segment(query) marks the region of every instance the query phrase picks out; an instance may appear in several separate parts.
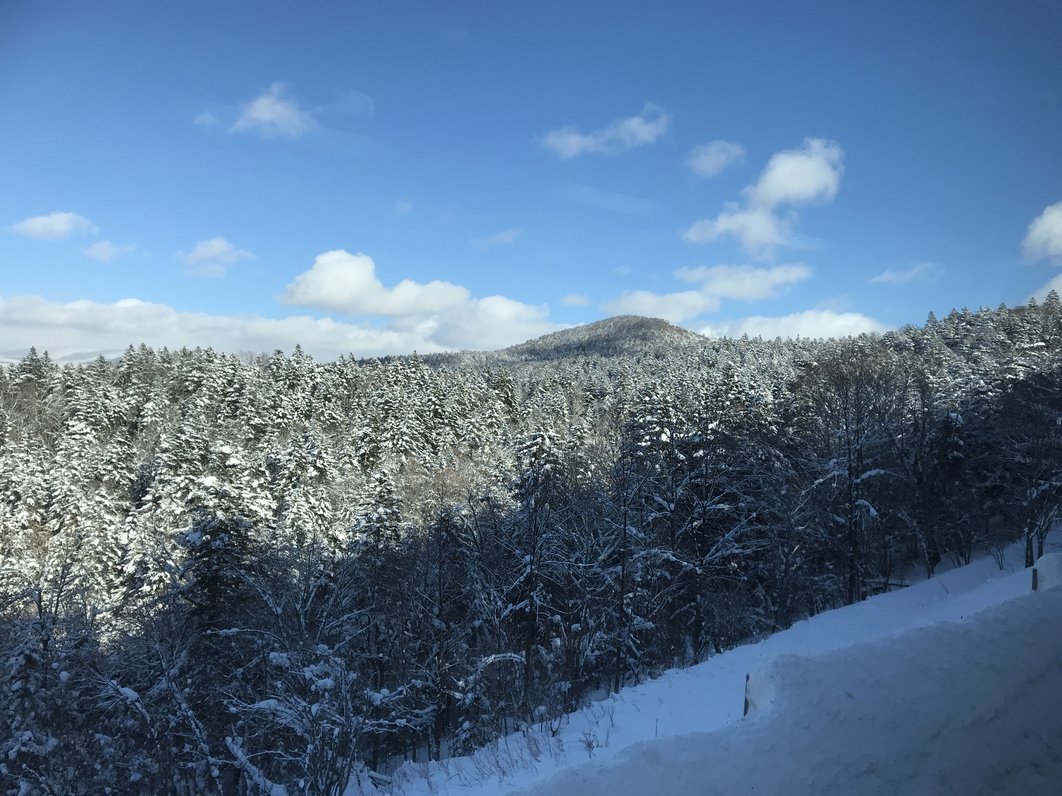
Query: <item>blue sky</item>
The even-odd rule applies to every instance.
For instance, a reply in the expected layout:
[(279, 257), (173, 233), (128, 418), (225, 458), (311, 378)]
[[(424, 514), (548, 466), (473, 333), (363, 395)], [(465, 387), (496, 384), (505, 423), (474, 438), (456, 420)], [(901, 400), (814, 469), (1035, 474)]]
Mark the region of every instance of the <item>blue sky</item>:
[(892, 328), (956, 308), (1020, 303), (1062, 279), (1062, 3), (1057, 0), (923, 3), (666, 2), (322, 3), (267, 3), (0, 2), (0, 331), (2, 355), (35, 345), (61, 357), (120, 351), (129, 343), (258, 351), (302, 345), (320, 357), (504, 346), (554, 329), (623, 312), (657, 315), (701, 332), (820, 335)]

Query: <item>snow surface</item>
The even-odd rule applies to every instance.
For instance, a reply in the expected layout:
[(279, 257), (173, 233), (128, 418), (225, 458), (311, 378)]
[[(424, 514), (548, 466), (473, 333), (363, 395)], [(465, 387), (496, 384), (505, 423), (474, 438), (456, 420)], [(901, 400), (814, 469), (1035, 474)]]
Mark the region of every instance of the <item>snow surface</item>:
[(857, 794), (1062, 794), (1062, 588), (1017, 597), (964, 622), (917, 628), (899, 636), (816, 657), (781, 656), (755, 675), (770, 685), (765, 711), (725, 729), (634, 745), (609, 764), (587, 764), (566, 770), (522, 793), (549, 796), (664, 794), (671, 796), (744, 793)]
[(1062, 553), (1048, 553), (1041, 557), (1034, 566), (1037, 572), (1038, 588), (1044, 590), (1062, 585)]
[[(1018, 564), (1001, 569), (988, 557), (918, 584), (813, 617), (760, 642), (732, 649), (703, 663), (624, 690), (569, 716), (555, 733), (545, 726), (514, 734), (471, 756), (432, 763), (407, 763), (393, 776), (394, 790), (407, 796), (500, 794), (574, 794), (797, 793), (1000, 792), (1016, 781), (1025, 793), (1062, 793), (1062, 607), (1062, 588), (1031, 594), (1031, 573)], [(1006, 741), (1009, 747), (1005, 761), (983, 752)], [(754, 710), (742, 721), (747, 676)], [(974, 765), (979, 761), (998, 768), (999, 780)], [(1021, 562), (1021, 550), (1015, 547), (1007, 560)]]

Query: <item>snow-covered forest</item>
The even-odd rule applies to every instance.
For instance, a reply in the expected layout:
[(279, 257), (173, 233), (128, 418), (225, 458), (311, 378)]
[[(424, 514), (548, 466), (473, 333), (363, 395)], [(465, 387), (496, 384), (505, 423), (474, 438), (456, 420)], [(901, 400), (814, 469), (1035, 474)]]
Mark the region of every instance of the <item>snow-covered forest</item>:
[(118, 360), (61, 365), (36, 352), (0, 370), (0, 775), (7, 793), (342, 793), (349, 781), (382, 782), (401, 762), (459, 755), (530, 722), (546, 726), (595, 697), (784, 628), (809, 615), (889, 590), (912, 564), (931, 576), (942, 560), (958, 564), (1021, 539), (1027, 565), (1041, 552), (1062, 500), (1062, 303), (1053, 291), (1041, 305), (958, 312), (883, 335), (823, 342), (705, 339), (659, 321), (622, 316), (497, 352), (318, 363), (304, 353), (240, 356), (211, 351), (131, 348)]

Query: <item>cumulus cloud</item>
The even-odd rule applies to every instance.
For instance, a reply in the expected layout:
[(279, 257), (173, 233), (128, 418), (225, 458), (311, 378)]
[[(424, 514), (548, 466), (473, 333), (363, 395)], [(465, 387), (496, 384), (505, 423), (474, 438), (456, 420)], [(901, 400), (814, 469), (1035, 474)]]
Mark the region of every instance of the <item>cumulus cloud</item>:
[(792, 245), (794, 228), (798, 218), (792, 207), (806, 204), (831, 202), (838, 192), (844, 169), (843, 150), (836, 143), (816, 138), (807, 138), (799, 149), (778, 152), (771, 157), (756, 182), (743, 189), (744, 203), (728, 202), (717, 216), (696, 221), (681, 233), (687, 243), (707, 243), (724, 236), (733, 236), (750, 255), (760, 258), (772, 256), (776, 248)]
[(808, 138), (800, 149), (780, 152), (772, 156), (755, 184), (746, 188), (744, 192), (751, 206), (773, 208), (783, 204), (801, 204), (832, 201), (838, 192), (843, 171), (843, 152), (837, 144), (822, 139)]
[(485, 249), (497, 246), (511, 245), (517, 242), (522, 236), (525, 231), (521, 228), (511, 228), (499, 232), (487, 237), (474, 239), (473, 244), (479, 248)]
[(1023, 242), (1023, 250), (1025, 257), (1031, 260), (1049, 260), (1062, 265), (1062, 202), (1058, 202), (1046, 207), (1030, 224)]
[[(290, 284), (284, 298), (289, 302), (355, 314), (386, 317), (385, 329), (368, 321), (352, 322), (301, 315), (279, 318), (180, 312), (167, 305), (131, 298), (109, 303), (82, 301), (59, 303), (35, 296), (0, 297), (0, 356), (19, 357), (32, 345), (62, 360), (118, 355), (130, 345), (145, 343), (154, 347), (209, 346), (225, 352), (291, 350), (297, 343), (318, 358), (333, 359), (343, 354), (364, 357), (464, 349), (481, 350), (508, 346), (563, 327), (549, 321), (547, 308), (529, 305), (501, 296), (471, 297), (465, 288), (441, 282), (420, 284), (407, 280), (387, 289), (376, 278), (370, 257), (332, 251), (318, 256), (313, 267)], [(357, 294), (358, 289), (368, 289), (369, 299)], [(339, 290), (338, 297), (327, 293), (329, 286)]]
[(60, 303), (33, 296), (17, 296), (9, 298), (0, 297), (0, 334), (4, 348), (0, 355), (19, 357), (32, 345), (59, 359), (118, 355), (130, 345), (145, 343), (154, 347), (209, 346), (225, 352), (268, 352), (278, 348), (290, 351), (297, 342), (316, 357), (330, 360), (347, 353), (365, 357), (407, 353), (416, 350), (423, 352), (440, 351), (442, 347), (415, 333), (299, 316), (276, 319), (253, 316), (226, 316), (181, 312), (167, 305), (126, 298), (109, 304), (84, 301)]
[(722, 140), (716, 140), (697, 146), (689, 154), (686, 161), (686, 166), (698, 177), (711, 177), (720, 173), (730, 166), (742, 163), (745, 159), (746, 151), (742, 145)]
[(902, 270), (893, 270), (889, 269), (871, 278), (870, 282), (875, 284), (900, 285), (915, 282), (934, 282), (942, 275), (942, 269), (934, 263), (927, 262), (916, 265), (910, 269)]
[(755, 257), (768, 256), (778, 247), (783, 246), (790, 240), (793, 223), (792, 217), (784, 217), (769, 208), (759, 207), (742, 207), (736, 203), (727, 203), (717, 217), (697, 221), (681, 233), (685, 242), (695, 244), (707, 243), (723, 236), (731, 235), (737, 238), (748, 253)]
[(316, 125), (313, 115), (301, 107), (296, 100), (288, 96), (287, 85), (275, 81), (265, 92), (251, 100), (241, 104), (238, 117), (229, 130), (233, 133), (255, 133), (264, 138), (296, 138), (312, 130)]
[(699, 331), (706, 336), (739, 337), (747, 333), (750, 337), (760, 336), (766, 339), (803, 337), (808, 338), (836, 338), (869, 333), (881, 333), (889, 328), (877, 320), (856, 312), (841, 312), (823, 309), (816, 309), (776, 317), (754, 316), (703, 328)]
[(109, 262), (114, 259), (121, 256), (135, 251), (136, 246), (132, 244), (116, 244), (107, 240), (103, 240), (92, 244), (84, 250), (84, 254), (93, 259), (103, 262)]
[(11, 229), (16, 233), (25, 237), (44, 240), (53, 240), (66, 238), (78, 234), (98, 234), (99, 228), (86, 218), (77, 213), (56, 211), (49, 214), (27, 218), (12, 225)]
[(178, 252), (177, 255), (184, 263), (188, 272), (196, 275), (210, 277), (218, 277), (223, 276), (229, 267), (245, 260), (255, 259), (255, 255), (248, 251), (239, 249), (224, 237), (219, 236), (198, 242), (190, 252)]
[(763, 268), (729, 265), (680, 269), (673, 274), (680, 280), (698, 285), (695, 289), (660, 294), (644, 290), (626, 291), (616, 299), (605, 304), (603, 309), (611, 314), (632, 314), (663, 318), (673, 323), (682, 323), (719, 309), (723, 299), (750, 301), (774, 298), (785, 288), (810, 278), (812, 271), (807, 265), (796, 263)]
[(319, 255), (310, 269), (296, 276), (281, 295), (281, 300), (289, 304), (355, 316), (381, 316), (387, 318), (391, 329), (418, 335), (433, 345), (449, 349), (466, 349), (495, 348), (513, 344), (561, 328), (548, 320), (548, 307), (524, 304), (501, 296), (473, 298), (468, 288), (438, 279), (424, 284), (407, 279), (387, 288), (378, 278), (372, 257), (336, 250)]
[(667, 133), (671, 119), (658, 105), (647, 103), (640, 114), (615, 120), (605, 127), (589, 133), (583, 133), (575, 126), (569, 125), (547, 132), (541, 139), (540, 144), (564, 160), (571, 159), (586, 154), (615, 155), (639, 147), (653, 143)]
[(285, 289), (281, 299), (289, 304), (355, 315), (399, 316), (437, 313), (463, 304), (470, 300), (470, 292), (465, 288), (448, 282), (436, 280), (423, 284), (406, 279), (391, 288), (385, 287), (377, 277), (373, 259), (365, 254), (351, 254), (343, 250), (335, 250), (317, 256), (311, 269), (298, 275)]

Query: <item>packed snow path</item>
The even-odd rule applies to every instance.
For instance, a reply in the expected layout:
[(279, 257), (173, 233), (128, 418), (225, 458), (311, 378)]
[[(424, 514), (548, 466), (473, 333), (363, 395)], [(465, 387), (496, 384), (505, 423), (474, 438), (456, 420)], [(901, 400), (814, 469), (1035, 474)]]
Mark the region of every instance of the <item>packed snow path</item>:
[(1023, 595), (961, 622), (946, 622), (814, 657), (781, 656), (753, 674), (750, 693), (757, 706), (747, 719), (715, 732), (696, 733), (630, 746), (609, 763), (589, 763), (564, 770), (523, 793), (544, 796), (663, 794), (670, 796), (747, 793), (768, 794), (1062, 794), (1062, 587)]

